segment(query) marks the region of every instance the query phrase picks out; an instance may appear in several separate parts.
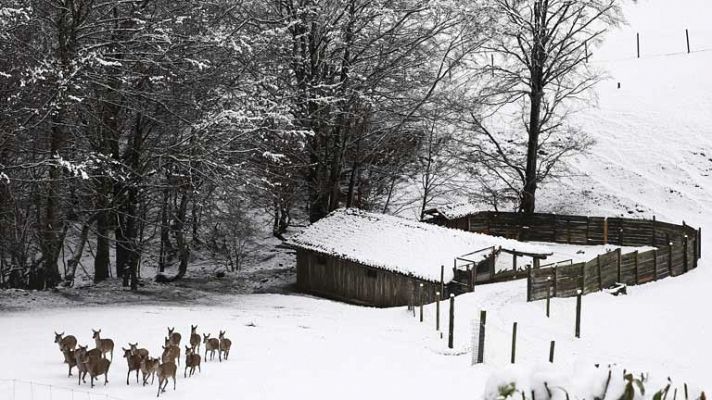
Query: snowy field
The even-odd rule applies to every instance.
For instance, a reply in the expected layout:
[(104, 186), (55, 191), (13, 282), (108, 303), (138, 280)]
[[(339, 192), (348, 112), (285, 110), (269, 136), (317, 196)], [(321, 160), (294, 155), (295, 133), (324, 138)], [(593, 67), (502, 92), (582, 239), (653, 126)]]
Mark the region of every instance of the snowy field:
[[(225, 330), (234, 343), (230, 361), (205, 363), (202, 372), (189, 379), (178, 378), (178, 388), (165, 394), (170, 399), (295, 399), (432, 398), (483, 399), (488, 381), (505, 373), (532, 375), (546, 370), (550, 340), (556, 340), (555, 372), (572, 385), (576, 376), (587, 376), (595, 363), (648, 373), (657, 385), (669, 376), (677, 386), (688, 382), (692, 398), (700, 387), (712, 392), (712, 315), (705, 309), (712, 301), (712, 244), (704, 233), (712, 231), (712, 216), (707, 212), (712, 206), (712, 112), (712, 34), (708, 0), (646, 0), (626, 7), (629, 25), (612, 34), (591, 61), (608, 70), (611, 78), (598, 86), (599, 108), (579, 113), (576, 120), (598, 141), (589, 154), (576, 162), (578, 176), (562, 189), (542, 192), (544, 207), (579, 213), (649, 217), (703, 227), (703, 253), (699, 268), (685, 275), (628, 289), (628, 296), (616, 297), (601, 293), (583, 297), (582, 339), (573, 339), (575, 299), (553, 299), (551, 318), (546, 319), (543, 302), (526, 303), (525, 281), (477, 287), (477, 292), (456, 298), (455, 349), (450, 351), (434, 329), (434, 306), (427, 307), (423, 325), (403, 308), (376, 310), (297, 295), (237, 295), (203, 299), (200, 307), (143, 305), (62, 308), (49, 311), (5, 312), (0, 315), (0, 359), (6, 360), (0, 371), (0, 399), (72, 399), (71, 393), (58, 388), (77, 388), (75, 379), (66, 378), (66, 368), (53, 340), (53, 330), (73, 332), (84, 345), (90, 342), (91, 328), (100, 328), (120, 346), (137, 341), (157, 354), (168, 326), (177, 326), (185, 338), (189, 325), (198, 323), (200, 332)], [(95, 387), (91, 398), (147, 399), (155, 396), (155, 387), (125, 386), (126, 364), (117, 350), (108, 385)], [(485, 365), (472, 367), (470, 350), (473, 321), (482, 308), (488, 311)], [(509, 345), (512, 322), (518, 322), (517, 369), (510, 367)], [(13, 389), (8, 378), (55, 385), (50, 397), (49, 390), (18, 383), (15, 397), (6, 397)], [(690, 29), (693, 54), (685, 54), (684, 28)], [(635, 32), (641, 32), (641, 59), (635, 59)]]

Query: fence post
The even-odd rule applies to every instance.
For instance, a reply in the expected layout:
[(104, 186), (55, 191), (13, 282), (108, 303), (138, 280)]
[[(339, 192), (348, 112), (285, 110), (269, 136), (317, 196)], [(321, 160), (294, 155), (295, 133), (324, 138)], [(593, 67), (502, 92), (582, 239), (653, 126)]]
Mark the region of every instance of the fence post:
[(424, 284), (420, 282), (419, 287), (418, 293), (419, 299), (419, 312), (420, 322), (423, 322), (423, 296)]
[(598, 281), (599, 291), (601, 291), (603, 290), (602, 281), (601, 269), (600, 254), (596, 256), (597, 266)]
[(639, 252), (637, 249), (634, 253), (634, 268), (635, 280), (635, 284), (638, 285), (639, 283)]
[[(445, 295), (444, 288), (444, 265), (441, 265), (440, 284), (440, 292), (441, 296), (443, 296)], [(442, 299), (442, 298), (443, 297), (439, 298)]]
[(557, 297), (558, 293), (558, 269), (555, 265), (553, 268), (553, 297)]
[(651, 246), (654, 247), (656, 246), (656, 216), (653, 216), (652, 221), (652, 235)]
[(603, 234), (603, 244), (608, 244), (608, 221), (607, 216), (605, 219), (604, 217)]
[(636, 33), (636, 44), (637, 54), (637, 58), (640, 58), (640, 34), (638, 33)]
[(653, 251), (653, 265), (654, 275), (654, 279), (656, 282), (658, 278), (658, 274), (657, 255), (657, 249), (656, 247)]
[(512, 333), (511, 354), (511, 363), (515, 365), (516, 353), (516, 347), (517, 327), (517, 322), (513, 323)]
[(528, 266), (527, 271), (527, 302), (531, 302), (532, 290), (532, 268)]
[(441, 292), (436, 292), (436, 331), (440, 331), (440, 306)]
[(689, 32), (687, 28), (685, 30), (686, 39), (687, 51), (688, 55), (690, 53), (690, 49)]
[(479, 338), (478, 342), (477, 363), (484, 363), (484, 350), (486, 327), (486, 317), (487, 313), (486, 310), (481, 310), (480, 316)]
[(622, 225), (619, 229), (618, 240), (620, 246), (623, 246), (623, 229)]
[(617, 282), (620, 283), (621, 283), (622, 279), (621, 278), (621, 272), (622, 252), (621, 248), (618, 248), (617, 251)]
[(576, 338), (580, 338), (580, 334), (581, 314), (581, 307), (582, 293), (579, 289), (577, 292), (576, 307), (576, 313), (575, 332), (575, 336)]
[(448, 344), (448, 348), (452, 349), (454, 346), (454, 302), (455, 298), (454, 294), (450, 294), (450, 299), (449, 322)]
[(671, 241), (668, 242), (669, 247), (668, 251), (669, 255), (668, 260), (668, 273), (670, 277), (674, 276), (673, 273), (672, 262), (673, 242)]
[(551, 277), (547, 277), (548, 284), (547, 287), (546, 306), (546, 317), (549, 318), (550, 316), (550, 302), (551, 282)]
[(687, 235), (684, 235), (683, 242), (683, 261), (684, 273), (687, 273), (689, 269), (688, 262), (688, 241), (689, 239)]
[(551, 363), (555, 362), (554, 361), (555, 341), (552, 340), (550, 343), (549, 356), (549, 362)]

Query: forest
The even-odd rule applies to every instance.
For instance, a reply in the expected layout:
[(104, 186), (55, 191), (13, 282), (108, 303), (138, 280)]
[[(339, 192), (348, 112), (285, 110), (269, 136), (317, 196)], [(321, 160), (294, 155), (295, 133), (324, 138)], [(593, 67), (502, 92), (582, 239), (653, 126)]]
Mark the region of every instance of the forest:
[(176, 274), (160, 278), (169, 282), (183, 278), (189, 270), (191, 250), (202, 249), (229, 260), (230, 269), (239, 269), (245, 245), (263, 228), (282, 240), (289, 227), (315, 222), (340, 206), (394, 214), (410, 211), (415, 218), (434, 205), (457, 196), (501, 209), (533, 213), (538, 187), (567, 175), (567, 160), (591, 146), (592, 140), (568, 119), (571, 112), (594, 101), (589, 89), (604, 75), (587, 61), (607, 30), (623, 22), (616, 0), (190, 0), (4, 0), (0, 6), (0, 210), (0, 287), (41, 289), (72, 284), (80, 264), (90, 250), (94, 283), (104, 281), (113, 273), (127, 287), (137, 289), (139, 265), (147, 253), (155, 254), (158, 272), (174, 267)]

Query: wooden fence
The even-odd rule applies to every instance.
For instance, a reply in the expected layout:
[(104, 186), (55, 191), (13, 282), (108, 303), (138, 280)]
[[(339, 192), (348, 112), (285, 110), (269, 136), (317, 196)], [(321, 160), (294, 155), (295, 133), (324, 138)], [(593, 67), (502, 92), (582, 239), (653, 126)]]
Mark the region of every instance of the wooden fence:
[(643, 252), (622, 253), (620, 249), (599, 256), (586, 262), (564, 265), (528, 269), (528, 301), (544, 299), (549, 295), (555, 297), (575, 296), (580, 289), (584, 294), (602, 290), (618, 283), (637, 285), (685, 273), (696, 267), (701, 253), (701, 229), (695, 229), (685, 224), (679, 225), (652, 220), (595, 217), (549, 214), (524, 215), (519, 213), (480, 212), (446, 224), (478, 232), (521, 240), (590, 245), (613, 244), (623, 246), (650, 246), (656, 249)]

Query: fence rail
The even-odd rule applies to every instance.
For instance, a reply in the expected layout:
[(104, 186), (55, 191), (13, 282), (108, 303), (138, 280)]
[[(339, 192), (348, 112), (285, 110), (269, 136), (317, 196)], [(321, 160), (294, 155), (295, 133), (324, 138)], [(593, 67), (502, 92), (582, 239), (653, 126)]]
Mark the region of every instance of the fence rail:
[(549, 295), (555, 297), (566, 297), (575, 296), (578, 290), (587, 293), (603, 290), (617, 284), (636, 285), (683, 274), (696, 267), (701, 254), (701, 229), (696, 229), (684, 223), (678, 225), (653, 219), (611, 218), (537, 213), (529, 215), (515, 213), (484, 211), (443, 223), (448, 226), (457, 228), (466, 227), (471, 231), (520, 240), (589, 245), (615, 244), (621, 246), (648, 246), (656, 248), (650, 251), (622, 253), (620, 249), (596, 257), (586, 262), (529, 269), (528, 278), (528, 301), (544, 299)]
[(98, 393), (82, 390), (74, 389), (66, 387), (15, 379), (0, 379), (0, 398), (12, 400), (109, 400), (125, 400), (106, 394)]

